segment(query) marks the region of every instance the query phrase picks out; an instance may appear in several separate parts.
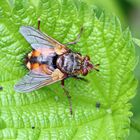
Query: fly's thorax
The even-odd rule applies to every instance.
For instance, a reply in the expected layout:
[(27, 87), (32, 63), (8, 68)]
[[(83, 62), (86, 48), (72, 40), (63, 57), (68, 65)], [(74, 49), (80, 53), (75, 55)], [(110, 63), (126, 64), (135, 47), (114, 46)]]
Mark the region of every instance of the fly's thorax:
[(69, 74), (79, 74), (81, 70), (82, 64), (82, 57), (77, 53), (69, 52), (71, 53), (66, 53), (62, 55), (59, 56), (56, 63), (57, 67), (63, 72)]

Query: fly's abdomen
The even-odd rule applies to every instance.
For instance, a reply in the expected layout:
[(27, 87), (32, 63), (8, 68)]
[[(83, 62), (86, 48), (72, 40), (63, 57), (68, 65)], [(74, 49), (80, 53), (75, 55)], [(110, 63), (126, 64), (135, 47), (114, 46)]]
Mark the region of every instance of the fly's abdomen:
[(58, 58), (57, 63), (58, 68), (62, 71), (69, 74), (73, 74), (80, 70), (81, 68), (81, 60), (79, 59), (79, 55), (75, 53), (67, 53), (63, 55)]
[[(48, 56), (37, 53), (37, 51), (32, 51), (32, 52), (28, 54), (28, 56), (25, 61), (26, 65), (28, 69), (33, 69), (37, 67), (38, 65), (38, 67), (43, 64), (44, 65), (45, 65), (51, 69), (49, 70), (54, 70), (56, 67), (56, 63), (57, 57), (58, 57), (56, 53), (53, 53), (49, 55)], [(39, 55), (34, 55), (37, 54)]]

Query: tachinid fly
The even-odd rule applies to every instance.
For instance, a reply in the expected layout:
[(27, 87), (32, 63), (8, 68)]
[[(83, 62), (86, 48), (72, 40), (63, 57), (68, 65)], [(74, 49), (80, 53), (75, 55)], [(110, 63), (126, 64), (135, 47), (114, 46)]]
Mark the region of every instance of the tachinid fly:
[(67, 43), (66, 45), (60, 43), (49, 36), (41, 32), (40, 31), (40, 19), (38, 22), (38, 29), (28, 26), (24, 26), (20, 27), (20, 32), (29, 43), (30, 43), (33, 50), (29, 53), (25, 59), (25, 61), (26, 65), (29, 70), (29, 71), (15, 86), (15, 91), (20, 92), (30, 92), (32, 91), (48, 85), (54, 83), (58, 81), (61, 81), (62, 88), (63, 88), (68, 98), (68, 99), (70, 106), (70, 112), (72, 115), (72, 109), (71, 98), (68, 91), (65, 89), (64, 84), (64, 80), (67, 78), (72, 77), (78, 79), (84, 80), (84, 78), (78, 76), (81, 75), (85, 76), (89, 73), (88, 72), (94, 69), (98, 71), (98, 68), (96, 68), (100, 65), (98, 64), (94, 66), (90, 61), (90, 60), (89, 56), (83, 56), (79, 53), (74, 52), (66, 46), (70, 45), (75, 44), (79, 41), (81, 33), (82, 33), (82, 27), (80, 34), (79, 34), (74, 42)]

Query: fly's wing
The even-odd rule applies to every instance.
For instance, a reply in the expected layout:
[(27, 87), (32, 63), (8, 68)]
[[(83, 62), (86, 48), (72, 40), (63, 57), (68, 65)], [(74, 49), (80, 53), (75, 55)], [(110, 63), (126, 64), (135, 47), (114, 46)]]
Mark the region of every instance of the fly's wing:
[(39, 72), (39, 71), (35, 69), (33, 70), (32, 70), (26, 75), (16, 84), (14, 88), (16, 92), (29, 92), (33, 91), (42, 87), (56, 82), (61, 80), (65, 78), (63, 74), (64, 73), (59, 72), (61, 71), (57, 69), (49, 75), (44, 73)]
[(68, 51), (68, 47), (67, 49), (66, 46), (60, 43), (49, 36), (40, 32), (40, 31), (32, 27), (28, 26), (21, 26), (20, 28), (20, 32), (31, 45), (33, 49), (42, 51), (46, 49), (54, 49), (56, 52), (56, 54), (58, 50), (58, 54), (60, 54)]

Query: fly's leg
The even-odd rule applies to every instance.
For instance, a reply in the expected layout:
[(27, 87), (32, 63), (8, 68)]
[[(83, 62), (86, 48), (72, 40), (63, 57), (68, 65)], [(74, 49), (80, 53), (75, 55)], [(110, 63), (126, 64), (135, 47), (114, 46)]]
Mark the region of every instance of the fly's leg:
[(72, 77), (72, 78), (86, 82), (90, 82), (88, 80), (82, 77), (79, 77), (75, 75), (70, 77)]
[(72, 115), (73, 114), (72, 107), (72, 102), (71, 97), (68, 91), (68, 90), (65, 89), (64, 84), (64, 79), (61, 81), (61, 85), (68, 99), (70, 108), (70, 114)]
[(38, 29), (40, 32), (40, 18), (38, 18)]
[(75, 41), (67, 43), (66, 45), (73, 45), (78, 43), (80, 39), (81, 35), (83, 31), (83, 27), (81, 27), (80, 32), (77, 36), (77, 39), (76, 37)]

